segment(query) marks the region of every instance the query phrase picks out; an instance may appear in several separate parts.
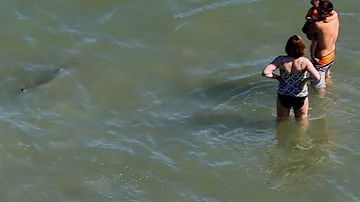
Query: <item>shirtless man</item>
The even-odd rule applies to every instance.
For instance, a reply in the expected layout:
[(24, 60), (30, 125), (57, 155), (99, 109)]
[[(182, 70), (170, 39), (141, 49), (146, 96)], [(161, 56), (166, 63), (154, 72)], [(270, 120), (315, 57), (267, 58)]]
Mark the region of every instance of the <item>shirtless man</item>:
[[(309, 23), (305, 24), (302, 30), (307, 36), (317, 37), (318, 44), (313, 55), (320, 60), (312, 61), (314, 65), (320, 74), (321, 78), (319, 82), (312, 82), (312, 84), (315, 88), (319, 88), (324, 89), (326, 86), (326, 84), (331, 84), (330, 75), (330, 66), (334, 63), (335, 57), (336, 42), (338, 37), (339, 29), (339, 19), (331, 1), (329, 0), (320, 0), (319, 5), (317, 12), (319, 17), (319, 21), (314, 22), (310, 24)], [(335, 19), (328, 22), (324, 22), (327, 18), (335, 16), (337, 17)]]

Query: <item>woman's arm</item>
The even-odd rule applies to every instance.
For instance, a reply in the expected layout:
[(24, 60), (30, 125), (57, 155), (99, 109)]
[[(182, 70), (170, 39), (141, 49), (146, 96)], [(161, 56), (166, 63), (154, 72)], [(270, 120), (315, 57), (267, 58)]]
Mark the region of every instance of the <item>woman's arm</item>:
[(314, 66), (309, 59), (307, 59), (306, 70), (309, 72), (312, 79), (313, 80), (317, 82), (319, 82), (321, 77), (320, 76), (319, 72), (317, 70)]
[(262, 72), (262, 76), (266, 77), (267, 78), (275, 79), (280, 81), (281, 77), (279, 75), (275, 74), (274, 73), (274, 72), (278, 67), (280, 63), (280, 57), (282, 56), (278, 56), (278, 57), (274, 59), (271, 63), (266, 66)]
[(304, 69), (310, 73), (310, 77), (304, 79), (302, 83), (302, 87), (306, 85), (308, 81), (314, 80), (315, 82), (319, 82), (320, 80), (320, 75), (319, 73), (311, 62), (307, 57), (306, 60), (306, 69)]

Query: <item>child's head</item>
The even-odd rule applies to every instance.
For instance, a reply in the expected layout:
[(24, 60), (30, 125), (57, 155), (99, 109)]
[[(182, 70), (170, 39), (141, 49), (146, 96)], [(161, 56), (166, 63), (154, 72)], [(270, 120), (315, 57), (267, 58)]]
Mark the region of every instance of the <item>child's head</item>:
[(288, 56), (296, 58), (298, 58), (305, 55), (306, 53), (306, 45), (303, 39), (298, 35), (292, 35), (288, 40), (285, 47), (285, 52), (286, 52)]
[(311, 5), (316, 8), (319, 6), (319, 1), (321, 0), (310, 0)]

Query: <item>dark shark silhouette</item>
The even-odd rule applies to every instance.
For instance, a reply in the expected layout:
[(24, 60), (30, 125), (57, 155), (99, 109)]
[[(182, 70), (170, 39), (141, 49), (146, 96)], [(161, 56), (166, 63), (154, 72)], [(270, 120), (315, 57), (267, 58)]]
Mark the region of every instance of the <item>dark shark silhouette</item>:
[(20, 92), (25, 92), (30, 89), (32, 89), (47, 83), (51, 81), (57, 77), (59, 73), (62, 68), (63, 67), (58, 67), (60, 68), (56, 68), (47, 72), (42, 73), (42, 74), (37, 76), (36, 78), (32, 78), (27, 84), (22, 86), (20, 90)]
[(60, 65), (59, 67), (54, 67), (34, 72), (30, 72), (25, 74), (27, 78), (23, 80), (27, 80), (20, 88), (20, 93), (24, 93), (29, 90), (34, 89), (40, 86), (48, 83), (58, 77), (61, 71), (80, 64), (83, 64), (81, 60), (77, 62), (67, 62), (67, 64)]

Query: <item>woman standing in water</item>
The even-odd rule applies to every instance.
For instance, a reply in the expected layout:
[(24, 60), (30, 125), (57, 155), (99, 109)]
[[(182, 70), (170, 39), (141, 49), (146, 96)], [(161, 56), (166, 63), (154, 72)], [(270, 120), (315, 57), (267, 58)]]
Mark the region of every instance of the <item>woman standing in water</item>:
[[(305, 57), (306, 51), (306, 45), (303, 39), (297, 35), (293, 35), (288, 40), (285, 47), (286, 55), (281, 55), (277, 57), (269, 64), (265, 67), (261, 75), (268, 78), (279, 80), (277, 103), (277, 116), (279, 120), (283, 119), (288, 117), (291, 109), (294, 109), (295, 118), (300, 121), (308, 118), (308, 113), (309, 102), (308, 95), (308, 89), (307, 82), (311, 80), (318, 81), (320, 80), (320, 75), (309, 59)], [(274, 73), (275, 69), (279, 69), (280, 75)], [(310, 78), (306, 77), (306, 72), (310, 72)]]

